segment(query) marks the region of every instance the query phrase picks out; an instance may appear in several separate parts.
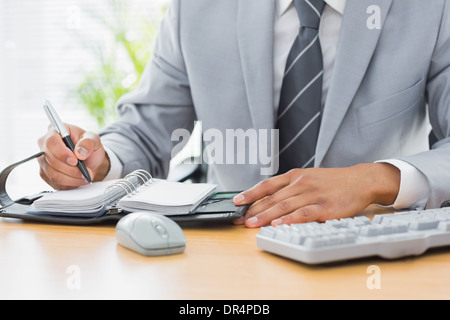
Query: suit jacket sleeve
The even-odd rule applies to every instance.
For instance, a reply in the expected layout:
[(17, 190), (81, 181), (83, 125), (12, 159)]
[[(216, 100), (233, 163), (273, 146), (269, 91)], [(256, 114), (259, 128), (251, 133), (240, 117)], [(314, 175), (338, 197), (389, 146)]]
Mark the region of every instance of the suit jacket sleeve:
[(426, 95), (429, 108), (430, 121), (434, 132), (439, 141), (432, 146), (432, 150), (402, 158), (400, 159), (413, 165), (425, 175), (430, 186), (431, 193), (427, 204), (427, 208), (433, 208), (440, 207), (443, 202), (450, 199), (450, 89), (450, 3), (445, 1), (440, 30), (432, 59), (430, 63)]
[(179, 43), (178, 1), (174, 1), (162, 23), (152, 59), (147, 66), (137, 89), (119, 99), (117, 109), (120, 116), (120, 120), (100, 132), (102, 142), (117, 155), (123, 166), (123, 176), (137, 169), (146, 169), (155, 177), (166, 177), (169, 169), (169, 163), (174, 145), (171, 141), (172, 132), (176, 129), (183, 128), (191, 131), (194, 125), (195, 115), (188, 81)]

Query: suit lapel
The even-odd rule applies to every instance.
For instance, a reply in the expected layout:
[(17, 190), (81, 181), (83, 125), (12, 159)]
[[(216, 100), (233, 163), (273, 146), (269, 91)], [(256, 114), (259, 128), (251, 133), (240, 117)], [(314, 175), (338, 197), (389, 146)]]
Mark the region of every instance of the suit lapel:
[(240, 0), (238, 7), (238, 43), (248, 102), (254, 128), (258, 129), (265, 128), (273, 128), (274, 124), (273, 91), (273, 51), (274, 5), (274, 1), (258, 0)]
[(340, 37), (331, 84), (329, 90), (324, 109), (316, 154), (315, 166), (319, 166), (323, 160), (362, 81), (364, 77), (376, 47), (387, 15), (392, 4), (392, 0), (380, 0), (376, 1), (377, 5), (380, 9), (381, 25), (381, 29), (368, 29), (367, 22), (372, 13), (367, 13), (368, 8), (375, 2), (373, 0), (347, 0)]

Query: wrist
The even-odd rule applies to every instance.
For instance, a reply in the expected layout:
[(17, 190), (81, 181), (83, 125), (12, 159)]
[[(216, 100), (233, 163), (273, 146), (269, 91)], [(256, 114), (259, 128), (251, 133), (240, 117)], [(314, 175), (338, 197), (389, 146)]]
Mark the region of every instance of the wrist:
[(398, 195), (400, 187), (401, 175), (400, 170), (393, 165), (386, 163), (371, 163), (369, 164), (361, 164), (365, 169), (366, 184), (368, 187), (369, 197), (371, 200), (371, 204), (390, 205), (394, 203)]

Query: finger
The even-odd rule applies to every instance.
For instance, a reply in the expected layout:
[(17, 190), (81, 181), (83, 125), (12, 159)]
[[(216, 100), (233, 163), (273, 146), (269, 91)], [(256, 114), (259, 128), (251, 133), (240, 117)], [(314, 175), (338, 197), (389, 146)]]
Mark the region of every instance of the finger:
[[(49, 169), (51, 168), (60, 173), (78, 179), (82, 177), (81, 172), (77, 166), (78, 160), (74, 155), (73, 158), (67, 158), (66, 161), (61, 161), (61, 157), (59, 154), (59, 157), (50, 151), (45, 151), (44, 160), (46, 161), (42, 163), (41, 167), (50, 177), (53, 172), (49, 172)], [(68, 152), (73, 155), (71, 151)]]
[(48, 155), (52, 155), (51, 160), (55, 163), (56, 161), (61, 162), (60, 167), (63, 163), (69, 166), (77, 166), (78, 160), (72, 151), (66, 146), (58, 133), (53, 129), (49, 130), (42, 143), (41, 150), (45, 152), (47, 156)]
[(40, 157), (38, 160), (40, 167), (40, 175), (43, 180), (55, 189), (60, 190), (70, 189), (78, 187), (87, 183), (86, 181), (77, 167), (73, 167), (78, 171), (71, 172), (72, 176), (68, 175), (65, 173), (57, 170), (50, 165), (45, 157)]
[(271, 225), (274, 226), (285, 224), (303, 223), (312, 222), (316, 221), (323, 222), (323, 207), (318, 204), (313, 204), (315, 205), (310, 205), (299, 208), (293, 212), (289, 214), (282, 216), (279, 218), (271, 221)]
[(76, 155), (78, 159), (83, 160), (87, 159), (90, 156), (96, 151), (100, 149), (102, 146), (100, 139), (98, 135), (92, 132), (85, 132), (80, 139), (76, 144), (75, 149), (75, 155)]
[(292, 183), (280, 189), (274, 193), (255, 203), (250, 207), (246, 215), (246, 218), (250, 218), (254, 216), (272, 208), (282, 209), (285, 214), (290, 212), (294, 210), (289, 208), (293, 199), (288, 199), (302, 194), (306, 191), (304, 185), (300, 183)]
[[(297, 203), (300, 201), (289, 198), (300, 196), (308, 191), (309, 184), (304, 181), (305, 179), (303, 175), (298, 176), (292, 172), (289, 178), (290, 184), (282, 188), (276, 192), (253, 204), (249, 209), (245, 216), (245, 219), (249, 219), (265, 211), (270, 210), (264, 214), (268, 213), (275, 218), (280, 215), (290, 213), (301, 205), (303, 206), (311, 203), (307, 202)], [(292, 207), (292, 201), (296, 201), (297, 207)], [(297, 199), (307, 199), (302, 197)]]
[(284, 175), (276, 176), (262, 181), (257, 184), (253, 187), (241, 193), (234, 198), (234, 203), (237, 205), (241, 205), (250, 204), (262, 199), (269, 195), (273, 194), (273, 193), (289, 184), (289, 178), (285, 173)]
[(243, 215), (242, 217), (232, 220), (232, 223), (236, 225), (243, 225), (245, 221), (245, 219)]
[(312, 204), (312, 199), (306, 194), (302, 194), (293, 196), (280, 201), (275, 204), (267, 209), (261, 212), (256, 213), (254, 216), (248, 218), (245, 222), (246, 226), (251, 228), (258, 227), (266, 225), (279, 218), (292, 213), (299, 209)]
[[(43, 180), (56, 189), (68, 189), (80, 186), (87, 183), (81, 172), (77, 166), (79, 160), (76, 156), (73, 151), (66, 146), (60, 136), (53, 127), (50, 126), (45, 136), (38, 139), (38, 144), (41, 150), (44, 151), (45, 155), (39, 162), (41, 168), (40, 173)], [(79, 141), (85, 132), (83, 129), (70, 125), (66, 125), (73, 141)], [(92, 170), (88, 169), (89, 172), (92, 176)]]

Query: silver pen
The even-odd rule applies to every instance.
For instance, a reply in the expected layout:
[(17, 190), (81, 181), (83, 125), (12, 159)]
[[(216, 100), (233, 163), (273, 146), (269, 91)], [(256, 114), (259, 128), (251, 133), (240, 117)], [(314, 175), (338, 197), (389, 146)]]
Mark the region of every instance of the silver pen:
[[(48, 100), (44, 100), (43, 107), (46, 113), (48, 118), (52, 125), (62, 138), (63, 141), (68, 148), (73, 152), (75, 152), (75, 146), (64, 124), (61, 120), (51, 104)], [(77, 165), (83, 175), (90, 184), (92, 181), (88, 171), (83, 161), (79, 160), (78, 161)]]

